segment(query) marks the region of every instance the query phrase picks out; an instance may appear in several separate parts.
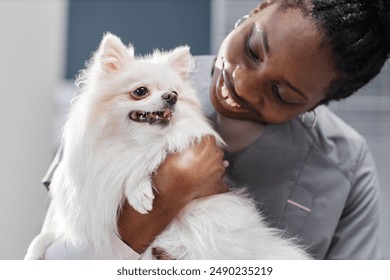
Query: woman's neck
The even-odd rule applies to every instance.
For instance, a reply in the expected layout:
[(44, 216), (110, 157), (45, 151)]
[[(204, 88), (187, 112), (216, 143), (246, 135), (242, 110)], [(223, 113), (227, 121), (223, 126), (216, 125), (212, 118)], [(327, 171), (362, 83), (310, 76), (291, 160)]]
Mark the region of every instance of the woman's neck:
[(254, 121), (240, 120), (227, 118), (219, 114), (218, 113), (216, 123), (216, 129), (228, 146), (227, 150), (230, 154), (241, 150), (248, 146), (258, 139), (262, 134), (264, 130), (265, 126), (264, 124), (253, 122)]

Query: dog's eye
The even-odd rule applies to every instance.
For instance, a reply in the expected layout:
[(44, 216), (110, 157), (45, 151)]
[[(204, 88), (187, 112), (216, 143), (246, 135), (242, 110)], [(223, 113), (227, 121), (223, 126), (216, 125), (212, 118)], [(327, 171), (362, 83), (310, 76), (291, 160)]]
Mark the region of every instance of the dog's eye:
[(145, 87), (140, 87), (136, 89), (133, 92), (133, 94), (140, 97), (144, 96), (148, 93), (148, 89)]

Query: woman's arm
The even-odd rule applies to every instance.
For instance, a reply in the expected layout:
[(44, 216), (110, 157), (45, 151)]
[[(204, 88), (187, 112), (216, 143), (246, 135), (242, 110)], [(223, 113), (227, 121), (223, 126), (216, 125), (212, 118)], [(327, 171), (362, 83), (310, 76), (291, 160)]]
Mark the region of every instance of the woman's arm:
[(180, 154), (169, 155), (162, 165), (158, 169), (152, 180), (157, 189), (152, 210), (149, 214), (141, 214), (133, 209), (127, 202), (121, 210), (118, 220), (118, 224), (119, 232), (124, 242), (137, 252), (142, 253), (155, 238), (156, 236), (160, 234), (171, 221), (191, 200), (202, 197), (227, 191), (227, 186), (223, 183), (223, 178), (225, 174), (225, 167), (223, 161), (223, 151), (216, 145), (214, 137), (205, 137), (202, 141)]
[(366, 143), (364, 141), (357, 161), (355, 167), (351, 190), (343, 212), (333, 237), (331, 245), (325, 259), (382, 259), (382, 254), (379, 239), (379, 185), (375, 165), (373, 159)]

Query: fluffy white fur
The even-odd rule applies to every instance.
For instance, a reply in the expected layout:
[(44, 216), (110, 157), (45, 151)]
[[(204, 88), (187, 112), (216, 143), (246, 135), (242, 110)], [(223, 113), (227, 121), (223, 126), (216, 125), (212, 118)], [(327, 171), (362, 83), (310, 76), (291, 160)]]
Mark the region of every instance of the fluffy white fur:
[[(26, 259), (43, 259), (47, 248), (57, 237), (75, 245), (88, 244), (98, 251), (107, 247), (114, 248), (119, 240), (117, 226), (117, 211), (126, 198), (138, 212), (146, 213), (152, 209), (154, 196), (151, 175), (169, 153), (182, 151), (206, 135), (213, 135), (222, 146), (222, 141), (203, 116), (196, 94), (187, 80), (193, 62), (188, 47), (179, 47), (167, 53), (156, 51), (148, 57), (137, 58), (131, 45), (127, 47), (114, 35), (107, 34), (88, 66), (81, 74), (78, 83), (81, 93), (73, 104), (63, 132), (64, 152), (63, 159), (55, 173), (51, 186), (50, 193), (52, 199), (50, 213), (40, 234), (35, 238), (29, 248)], [(216, 195), (194, 201), (185, 207), (162, 234), (151, 245), (144, 256), (150, 256), (150, 248), (157, 247), (162, 249), (175, 259), (308, 259), (308, 255), (292, 241), (280, 237), (280, 232), (270, 228), (263, 222), (252, 201), (241, 191), (232, 191), (225, 194)], [(172, 106), (173, 115), (168, 124), (154, 124), (134, 122), (128, 116), (133, 110), (160, 111), (168, 107), (161, 95), (171, 91), (178, 91), (178, 102)], [(149, 89), (149, 96), (138, 100), (130, 94), (141, 85)], [(117, 258), (124, 258), (119, 249)]]

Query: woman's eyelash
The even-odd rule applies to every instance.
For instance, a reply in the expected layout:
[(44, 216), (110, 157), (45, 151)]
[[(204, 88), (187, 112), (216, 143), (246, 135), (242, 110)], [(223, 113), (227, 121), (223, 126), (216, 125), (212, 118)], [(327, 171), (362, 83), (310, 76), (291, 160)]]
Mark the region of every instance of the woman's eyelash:
[(250, 57), (256, 60), (259, 60), (259, 57), (257, 55), (252, 49), (250, 45), (250, 38), (249, 36), (246, 42), (246, 48), (248, 53)]
[(284, 100), (281, 96), (279, 91), (279, 87), (275, 84), (272, 85), (272, 90), (273, 94), (277, 100), (279, 102), (284, 105), (290, 105), (292, 104)]

